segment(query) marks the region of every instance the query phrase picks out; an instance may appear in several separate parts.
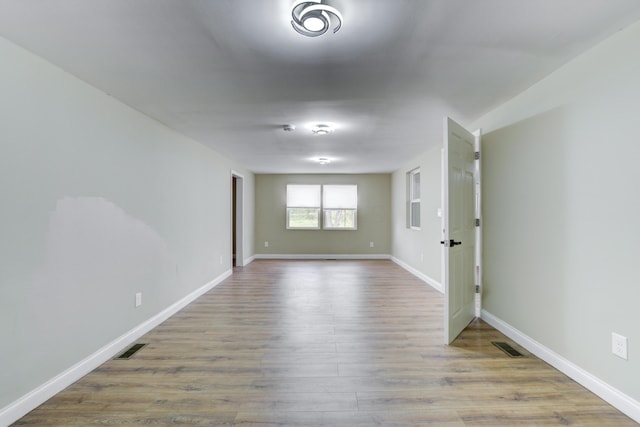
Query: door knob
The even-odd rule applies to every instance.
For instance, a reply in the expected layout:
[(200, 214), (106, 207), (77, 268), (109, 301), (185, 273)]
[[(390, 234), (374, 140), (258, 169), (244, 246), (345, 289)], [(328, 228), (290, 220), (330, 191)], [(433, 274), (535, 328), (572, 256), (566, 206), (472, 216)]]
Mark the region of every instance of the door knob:
[(463, 243), (461, 242), (457, 242), (452, 239), (448, 241), (450, 242), (445, 241), (441, 241), (439, 242), (447, 247), (452, 247), (457, 245), (461, 245)]

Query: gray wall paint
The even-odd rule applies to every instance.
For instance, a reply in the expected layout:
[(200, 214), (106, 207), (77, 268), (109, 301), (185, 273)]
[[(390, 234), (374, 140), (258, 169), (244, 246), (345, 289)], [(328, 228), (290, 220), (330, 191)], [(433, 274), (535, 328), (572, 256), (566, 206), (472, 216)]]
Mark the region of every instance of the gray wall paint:
[[(436, 214), (441, 205), (441, 146), (439, 145), (418, 156), (415, 160), (392, 174), (392, 252), (393, 256), (423, 274), (440, 283), (441, 283), (441, 263), (442, 251), (440, 243), (441, 237), (441, 218)], [(418, 167), (421, 171), (421, 225), (420, 230), (407, 229), (407, 190), (406, 173)]]
[[(255, 249), (257, 254), (390, 254), (390, 174), (338, 175), (274, 175), (255, 175), (256, 207)], [(358, 230), (349, 231), (323, 230), (286, 230), (286, 188), (286, 184), (358, 184)], [(264, 248), (264, 241), (269, 241), (269, 248)], [(374, 241), (374, 248), (369, 247), (369, 241)]]
[[(636, 400), (640, 400), (640, 309), (640, 277), (638, 273), (640, 224), (638, 116), (640, 111), (640, 24), (635, 24), (579, 57), (514, 99), (482, 118), (476, 125), (483, 128), (484, 214), (484, 308), (555, 352)], [(611, 332), (629, 337), (629, 360), (625, 361), (611, 354)]]
[[(3, 203), (0, 212), (0, 343), (0, 408), (6, 406), (229, 269), (231, 245), (230, 218), (231, 168), (244, 173), (247, 197), (245, 247), (249, 256), (253, 251), (253, 174), (242, 170), (210, 150), (174, 132), (12, 44), (0, 39), (0, 194)], [(134, 309), (134, 293), (143, 292), (143, 306)]]

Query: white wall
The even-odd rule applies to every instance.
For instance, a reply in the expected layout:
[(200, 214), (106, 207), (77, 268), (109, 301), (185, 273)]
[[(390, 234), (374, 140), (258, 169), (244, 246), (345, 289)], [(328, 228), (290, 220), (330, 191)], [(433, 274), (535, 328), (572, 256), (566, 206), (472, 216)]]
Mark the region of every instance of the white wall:
[[(0, 39), (0, 230), (0, 344), (0, 410), (21, 397), (207, 283), (230, 272), (231, 259), (230, 202), (231, 168), (245, 175), (245, 256), (253, 256), (253, 175), (201, 145), (174, 132), (5, 40)], [(134, 293), (143, 292), (143, 306), (134, 309)]]
[[(443, 290), (441, 282), (441, 226), (441, 218), (436, 214), (441, 206), (441, 145), (438, 144), (413, 160), (404, 167), (392, 174), (392, 255), (396, 261), (438, 289)], [(421, 179), (421, 227), (419, 231), (407, 227), (407, 172), (420, 167)]]
[[(621, 32), (568, 64), (514, 99), (483, 117), (470, 128), (483, 127), (484, 279), (483, 305), (486, 311), (539, 343), (570, 363), (635, 400), (636, 410), (640, 420), (640, 309), (640, 276), (638, 266), (640, 259), (640, 203), (639, 178), (640, 140), (638, 126), (640, 111), (640, 23)], [(611, 354), (611, 335), (614, 331), (629, 338), (629, 360), (623, 360)]]

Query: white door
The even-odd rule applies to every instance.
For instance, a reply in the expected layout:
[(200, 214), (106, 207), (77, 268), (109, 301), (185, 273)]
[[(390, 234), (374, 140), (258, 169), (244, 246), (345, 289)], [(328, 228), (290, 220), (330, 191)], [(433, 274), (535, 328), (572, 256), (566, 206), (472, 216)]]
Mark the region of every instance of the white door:
[(465, 129), (447, 117), (444, 121), (443, 225), (445, 308), (445, 343), (450, 344), (475, 317), (475, 292), (474, 277), (475, 255), (475, 212), (474, 181), (475, 159), (474, 155), (475, 137)]

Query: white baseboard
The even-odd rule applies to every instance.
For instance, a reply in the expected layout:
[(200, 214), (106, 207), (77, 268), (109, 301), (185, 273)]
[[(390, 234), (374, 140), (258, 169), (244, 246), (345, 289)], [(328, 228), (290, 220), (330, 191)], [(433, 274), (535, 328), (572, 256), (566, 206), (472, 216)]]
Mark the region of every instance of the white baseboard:
[(345, 260), (343, 259), (352, 260), (376, 260), (380, 259), (387, 260), (391, 259), (391, 256), (387, 254), (256, 254), (254, 259), (269, 259), (310, 260), (331, 260), (336, 259)]
[(97, 351), (10, 404), (0, 410), (0, 426), (8, 425), (16, 421), (64, 389), (92, 371), (116, 355), (125, 348), (193, 301), (220, 283), (232, 274), (232, 270), (228, 270), (213, 280), (187, 295), (162, 311), (101, 348)]
[(245, 266), (249, 264), (255, 260), (256, 258), (256, 256), (254, 255), (248, 258), (244, 259), (244, 263), (243, 266)]
[(591, 391), (634, 420), (640, 423), (640, 403), (571, 362), (523, 333), (485, 310), (482, 310), (482, 319), (495, 328), (535, 355)]
[(391, 260), (412, 274), (425, 282), (439, 292), (444, 294), (444, 289), (441, 283), (414, 268), (397, 258), (393, 257), (392, 256)]

